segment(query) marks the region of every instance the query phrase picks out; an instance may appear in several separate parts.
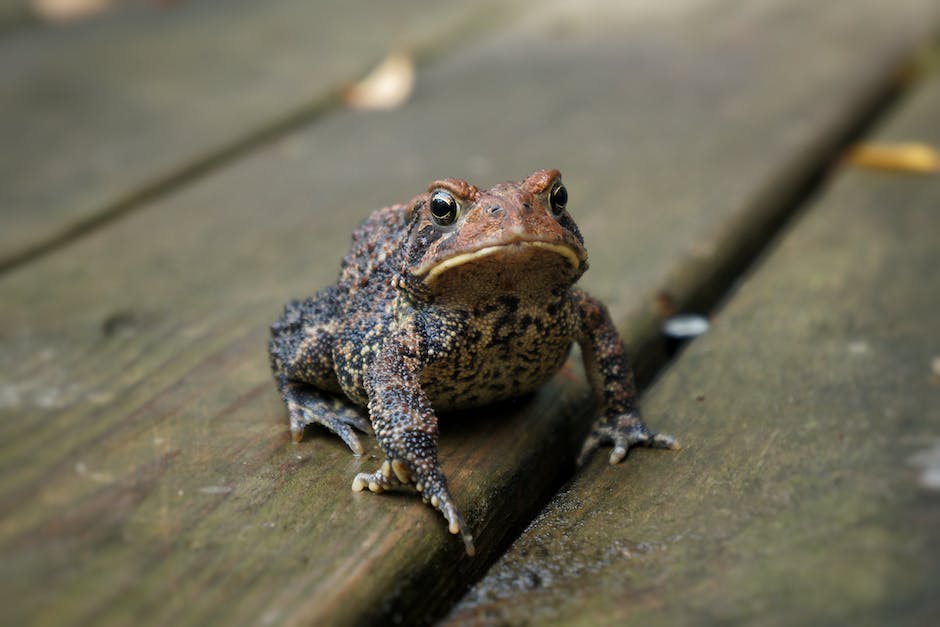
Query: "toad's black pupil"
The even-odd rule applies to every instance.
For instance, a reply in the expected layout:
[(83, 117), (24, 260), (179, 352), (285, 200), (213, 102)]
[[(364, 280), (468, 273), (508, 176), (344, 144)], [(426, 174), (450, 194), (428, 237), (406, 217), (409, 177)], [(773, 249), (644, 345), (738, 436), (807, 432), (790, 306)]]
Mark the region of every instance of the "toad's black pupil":
[(431, 197), (430, 204), (430, 210), (433, 216), (438, 223), (443, 225), (447, 225), (451, 223), (456, 219), (457, 211), (456, 201), (448, 194), (444, 192), (438, 192)]
[(551, 203), (553, 212), (559, 214), (565, 209), (568, 198), (567, 189), (562, 185), (558, 185), (553, 190), (551, 196)]

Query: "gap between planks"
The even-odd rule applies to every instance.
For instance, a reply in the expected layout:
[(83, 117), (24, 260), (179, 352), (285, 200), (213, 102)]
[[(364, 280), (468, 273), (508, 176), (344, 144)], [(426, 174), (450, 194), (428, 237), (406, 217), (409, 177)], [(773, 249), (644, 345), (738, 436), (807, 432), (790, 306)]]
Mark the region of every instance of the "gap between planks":
[[(270, 145), (344, 107), (343, 94), (353, 81), (345, 80), (328, 89), (320, 96), (275, 119), (185, 161), (176, 167), (153, 177), (150, 181), (104, 205), (95, 213), (65, 226), (29, 247), (6, 258), (0, 258), (0, 275), (13, 271), (90, 234), (186, 186), (194, 183), (266, 146)], [(468, 34), (481, 35), (500, 26), (504, 21), (478, 16), (449, 29), (445, 29), (430, 41), (409, 50), (417, 70), (453, 52), (452, 46), (446, 45), (455, 37), (467, 39)], [(519, 9), (502, 8), (500, 18), (510, 19)], [(362, 76), (371, 68), (362, 68)]]
[[(686, 259), (674, 266), (658, 291), (650, 295), (624, 319), (618, 320), (618, 329), (634, 329), (631, 354), (640, 396), (693, 339), (677, 344), (664, 336), (660, 330), (663, 321), (673, 314), (692, 313), (708, 317), (731, 297), (738, 279), (750, 271), (786, 228), (827, 185), (833, 172), (848, 148), (869, 134), (901, 101), (906, 92), (917, 87), (916, 52), (898, 61), (895, 67), (879, 80), (845, 117), (842, 122), (806, 149), (806, 153), (791, 162), (761, 189), (738, 216), (721, 226), (714, 235), (713, 249), (717, 252), (706, 260)], [(532, 522), (527, 518), (508, 533), (504, 544), (467, 584), (467, 590), (477, 582)], [(455, 606), (456, 601), (441, 598), (434, 608), (424, 608), (423, 619), (441, 620)], [(555, 494), (573, 477), (572, 473), (561, 472), (555, 485), (549, 487), (546, 493)]]

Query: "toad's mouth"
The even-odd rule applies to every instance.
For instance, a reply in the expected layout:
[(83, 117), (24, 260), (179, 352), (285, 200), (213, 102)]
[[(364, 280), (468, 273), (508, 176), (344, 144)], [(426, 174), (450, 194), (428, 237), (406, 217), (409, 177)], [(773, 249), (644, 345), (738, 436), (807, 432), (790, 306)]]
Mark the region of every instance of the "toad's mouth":
[(479, 249), (459, 254), (444, 260), (431, 267), (424, 277), (422, 282), (427, 283), (432, 281), (438, 276), (457, 267), (489, 257), (497, 255), (510, 254), (517, 251), (521, 252), (530, 249), (538, 249), (558, 255), (568, 262), (572, 270), (576, 271), (581, 268), (583, 261), (576, 252), (568, 246), (540, 241), (514, 240), (514, 241), (483, 247)]

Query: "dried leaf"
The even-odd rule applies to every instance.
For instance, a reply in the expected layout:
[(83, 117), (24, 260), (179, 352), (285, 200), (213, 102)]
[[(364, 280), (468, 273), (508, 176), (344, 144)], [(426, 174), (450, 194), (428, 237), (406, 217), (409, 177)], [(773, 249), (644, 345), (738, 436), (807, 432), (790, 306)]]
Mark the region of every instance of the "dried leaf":
[(910, 142), (893, 144), (862, 144), (852, 149), (848, 154), (846, 160), (852, 165), (874, 169), (926, 174), (940, 172), (940, 154), (936, 149), (929, 145), (921, 143)]
[(415, 81), (415, 68), (413, 60), (410, 55), (401, 52), (397, 52), (389, 55), (364, 78), (359, 82), (347, 89), (344, 95), (344, 100), (347, 105), (353, 108), (367, 110), (378, 110), (391, 109), (402, 105), (412, 93)]
[(31, 0), (32, 9), (40, 18), (52, 22), (62, 23), (73, 21), (90, 16), (110, 8), (115, 0)]

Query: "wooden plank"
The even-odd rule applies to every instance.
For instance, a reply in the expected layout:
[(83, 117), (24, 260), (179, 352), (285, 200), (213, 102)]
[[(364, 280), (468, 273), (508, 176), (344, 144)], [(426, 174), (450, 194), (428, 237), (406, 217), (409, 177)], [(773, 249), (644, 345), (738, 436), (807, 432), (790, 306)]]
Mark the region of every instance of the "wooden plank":
[(32, 17), (27, 0), (2, 0), (0, 3), (0, 34), (22, 27), (32, 21)]
[[(590, 624), (932, 624), (940, 613), (936, 587), (940, 572), (940, 321), (938, 314), (940, 239), (936, 209), (940, 202), (940, 178), (867, 171), (849, 166), (714, 320), (714, 330), (690, 347), (649, 393), (646, 407), (683, 438), (685, 449), (673, 457), (635, 451), (631, 465), (612, 471), (599, 458), (583, 470), (457, 607), (447, 624), (544, 622)], [(872, 141), (921, 141), (940, 147), (940, 74), (932, 76)]]
[[(385, 114), (338, 113), (0, 280), (1, 313), (0, 388), (0, 604), (15, 623), (40, 623), (346, 623), (372, 618), (426, 620), (438, 615), (491, 560), (569, 471), (575, 440), (585, 428), (586, 397), (575, 371), (565, 372), (529, 402), (445, 423), (440, 455), (457, 501), (477, 536), (478, 557), (469, 560), (435, 514), (412, 499), (349, 493), (351, 476), (379, 462), (370, 439), (363, 459), (352, 458), (337, 439), (315, 433), (299, 446), (288, 442), (285, 414), (266, 369), (265, 329), (288, 297), (307, 294), (332, 280), (352, 226), (372, 207), (408, 197), (442, 174), (467, 176), (482, 186), (547, 164), (562, 167), (593, 258), (585, 285), (609, 301), (618, 319), (646, 308), (688, 250), (697, 265), (711, 264), (708, 233), (743, 223), (758, 231), (831, 148), (832, 141), (864, 111), (933, 17), (924, 3), (905, 3), (906, 11), (857, 2), (851, 14), (807, 1), (732, 13), (722, 2), (676, 5), (668, 12), (617, 5), (600, 14), (586, 2), (576, 11), (563, 2), (426, 68), (412, 104)], [(642, 341), (644, 330), (630, 325), (627, 333)], [(852, 39), (838, 37), (843, 27), (856, 29)], [(821, 60), (807, 67), (808, 50)]]
[(169, 185), (271, 130), (300, 121), (333, 103), (340, 88), (354, 81), (392, 49), (407, 47), (422, 55), (444, 42), (453, 48), (485, 28), (494, 14), (493, 2), (434, 3), (423, 0), (378, 4), (359, 0), (311, 3), (306, 1), (201, 0), (162, 7), (155, 3), (127, 7), (59, 28), (30, 28), (0, 38), (0, 133), (8, 149), (0, 153), (0, 270), (150, 197)]
[(72, 0), (0, 0), (0, 36), (8, 36), (14, 30), (45, 27), (62, 28), (79, 21), (92, 19), (106, 12), (125, 10), (130, 5), (157, 4), (149, 0), (124, 0), (120, 2), (93, 0), (80, 1)]

